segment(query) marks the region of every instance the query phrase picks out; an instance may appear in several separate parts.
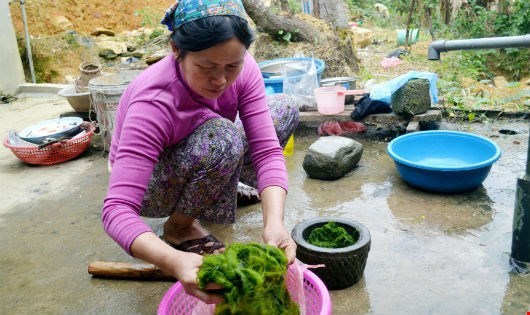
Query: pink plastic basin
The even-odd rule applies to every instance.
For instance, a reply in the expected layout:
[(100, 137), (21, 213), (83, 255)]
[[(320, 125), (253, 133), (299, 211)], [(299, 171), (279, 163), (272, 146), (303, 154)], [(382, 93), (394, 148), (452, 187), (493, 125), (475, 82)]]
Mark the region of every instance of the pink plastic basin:
[[(298, 269), (292, 265), (288, 269), (286, 277), (286, 284), (287, 288), (291, 294), (292, 299), (297, 303), (305, 305), (305, 315), (332, 315), (332, 307), (330, 295), (325, 285), (319, 277), (309, 270), (303, 270), (303, 296), (298, 296), (294, 293), (299, 291), (300, 282), (296, 280)], [(171, 286), (162, 299), (157, 312), (158, 315), (190, 315), (200, 313), (204, 315), (204, 312), (198, 312), (196, 308), (200, 301), (196, 298), (187, 294), (184, 290), (180, 282), (177, 282)]]

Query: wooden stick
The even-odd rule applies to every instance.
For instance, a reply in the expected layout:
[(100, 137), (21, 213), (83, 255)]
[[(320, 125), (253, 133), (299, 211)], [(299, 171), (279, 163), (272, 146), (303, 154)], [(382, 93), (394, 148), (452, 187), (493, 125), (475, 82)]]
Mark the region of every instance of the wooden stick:
[(152, 280), (166, 280), (177, 281), (172, 275), (166, 273), (157, 267), (151, 264), (145, 263), (110, 262), (96, 261), (89, 264), (88, 269), (88, 273), (96, 277), (121, 279)]
[(410, 51), (409, 43), (410, 31), (410, 23), (411, 23), (414, 10), (414, 7), (417, 1), (418, 0), (412, 0), (410, 9), (407, 21), (406, 28), (405, 47), (405, 51), (406, 49), (409, 53)]

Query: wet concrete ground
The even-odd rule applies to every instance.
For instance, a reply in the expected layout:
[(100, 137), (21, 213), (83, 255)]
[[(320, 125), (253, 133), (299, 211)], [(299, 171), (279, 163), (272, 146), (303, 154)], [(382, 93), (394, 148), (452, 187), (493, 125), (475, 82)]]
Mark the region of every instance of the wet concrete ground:
[[(530, 278), (512, 274), (509, 262), (516, 179), (525, 173), (529, 120), (498, 120), (480, 124), (442, 124), (441, 129), (459, 129), (490, 137), (501, 147), (503, 154), (481, 187), (472, 192), (455, 195), (444, 195), (422, 192), (402, 182), (386, 152), (387, 142), (355, 137), (365, 145), (363, 156), (357, 168), (347, 176), (334, 182), (308, 179), (301, 165), (308, 146), (318, 138), (313, 134), (295, 135), (295, 155), (287, 157), (290, 180), (290, 189), (287, 201), (286, 225), (291, 228), (301, 220), (318, 216), (339, 216), (359, 221), (370, 230), (372, 243), (363, 279), (352, 287), (331, 292), (334, 314), (525, 314), (530, 310)], [(100, 212), (107, 185), (106, 159), (100, 150), (92, 148), (75, 160), (53, 166), (31, 166), (21, 163), (6, 147), (0, 150), (0, 245), (0, 314), (154, 314), (163, 295), (173, 283), (161, 281), (124, 281), (92, 278), (87, 272), (88, 263), (99, 260), (133, 262), (103, 231), (100, 222)], [(20, 129), (36, 122), (55, 117), (72, 110), (63, 99), (53, 96), (39, 97), (30, 95), (14, 103), (0, 105), (1, 134), (3, 138), (10, 128)], [(210, 230), (227, 243), (260, 241), (261, 221), (260, 205), (240, 208), (238, 223), (229, 226), (209, 225)], [(510, 135), (499, 133), (500, 128), (514, 130), (518, 134)], [(157, 231), (163, 220), (148, 220)]]

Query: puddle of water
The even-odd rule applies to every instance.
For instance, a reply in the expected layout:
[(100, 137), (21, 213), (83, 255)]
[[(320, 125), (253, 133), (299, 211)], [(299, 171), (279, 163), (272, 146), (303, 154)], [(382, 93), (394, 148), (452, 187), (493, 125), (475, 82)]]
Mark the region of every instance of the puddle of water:
[[(525, 151), (521, 143), (525, 143), (527, 135), (523, 135), (518, 141), (506, 136), (495, 140), (503, 149), (503, 159), (492, 167), (492, 171), (481, 187), (471, 192), (454, 195), (442, 195), (421, 191), (406, 184), (399, 178), (392, 161), (386, 154), (386, 142), (366, 141), (363, 156), (356, 169), (345, 177), (335, 181), (321, 181), (308, 178), (301, 167), (306, 148), (317, 138), (308, 137), (298, 141), (294, 156), (288, 158), (291, 186), (288, 198), (287, 223), (293, 225), (305, 218), (317, 216), (336, 216), (345, 217), (358, 221), (367, 226), (371, 233), (372, 243), (364, 278), (361, 282), (347, 289), (331, 292), (335, 314), (389, 314), (466, 314), (470, 313), (493, 314), (510, 314), (520, 314), (526, 312), (530, 302), (530, 279), (523, 280), (510, 274), (509, 255), (511, 240), (511, 226), (516, 178), (524, 171)], [(513, 282), (518, 283), (515, 290), (518, 294), (509, 294)]]
[(500, 128), (499, 133), (509, 135), (513, 135), (517, 134), (517, 132), (513, 130), (505, 129), (501, 129)]

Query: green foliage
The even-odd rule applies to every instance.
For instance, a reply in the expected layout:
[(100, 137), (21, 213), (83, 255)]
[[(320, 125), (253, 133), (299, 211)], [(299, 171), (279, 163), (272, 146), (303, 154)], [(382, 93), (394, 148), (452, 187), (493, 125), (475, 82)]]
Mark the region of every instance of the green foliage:
[(217, 305), (215, 309), (215, 315), (245, 314), (268, 315), (298, 315), (300, 311), (298, 305), (291, 300), (284, 278), (287, 271), (287, 259), (284, 252), (276, 247), (257, 243), (242, 244), (234, 243), (226, 248), (224, 253), (205, 256), (198, 273), (199, 288), (204, 289), (207, 284), (213, 282), (223, 287), (224, 302)]
[(359, 69), (358, 78), (360, 82), (366, 82), (369, 80), (374, 78), (374, 74), (373, 74), (364, 67), (360, 67)]
[(288, 0), (289, 8), (291, 13), (296, 14), (302, 12), (302, 8), (301, 3), (299, 0)]
[(278, 30), (275, 36), (275, 40), (280, 41), (290, 42), (294, 34), (290, 32), (288, 32), (284, 30)]
[(153, 30), (153, 31), (149, 36), (149, 40), (151, 40), (157, 38), (161, 36), (165, 36), (166, 34), (166, 30), (162, 27), (158, 27)]
[(509, 12), (500, 12), (497, 16), (494, 22), (494, 29), (499, 32), (498, 36), (521, 35), (530, 33), (530, 2), (526, 0), (518, 0), (513, 3), (512, 8), (508, 8)]
[(160, 23), (161, 18), (158, 11), (155, 11), (149, 7), (145, 7), (143, 8), (135, 11), (134, 14), (136, 16), (140, 16), (141, 18), (141, 25), (144, 27), (155, 27), (159, 25)]
[[(530, 2), (526, 0), (515, 0), (506, 12), (495, 10), (489, 10), (478, 4), (478, 0), (470, 0), (468, 8), (460, 10), (458, 15), (455, 19), (451, 29), (452, 36), (455, 38), (477, 38), (507, 36), (522, 35), (530, 33)], [(528, 49), (509, 48), (500, 50), (491, 50), (487, 52), (487, 58), (489, 61), (486, 65), (483, 53), (476, 52), (475, 57), (480, 59), (482, 63), (479, 67), (484, 67), (488, 66), (492, 71), (499, 70), (504, 73), (507, 77), (514, 80), (518, 80), (530, 74), (530, 68), (528, 64), (530, 53)]]
[(489, 56), (490, 58), (488, 64), (491, 68), (499, 70), (504, 73), (507, 78), (514, 80), (519, 80), (524, 77), (530, 75), (530, 66), (528, 65), (530, 58), (530, 50), (526, 49), (508, 48), (495, 53), (490, 53)]
[(466, 10), (461, 10), (458, 16), (455, 18), (454, 29), (461, 35), (480, 37), (520, 35), (530, 32), (530, 4), (525, 0), (516, 0), (506, 13), (496, 10), (489, 10), (477, 4), (477, 0), (471, 0), (469, 3), (470, 7)]
[(166, 28), (160, 25), (161, 18), (158, 11), (155, 11), (149, 7), (145, 7), (135, 11), (133, 15), (141, 17), (141, 23), (140, 21), (141, 26), (153, 30), (148, 35), (144, 34), (137, 39), (137, 43), (141, 45), (151, 40), (158, 38), (167, 34)]
[[(53, 60), (51, 55), (47, 53), (46, 48), (42, 49), (42, 46), (36, 44), (37, 40), (31, 41), (31, 53), (32, 61), (35, 77), (37, 83), (50, 82), (58, 76), (58, 72), (54, 68), (52, 65)], [(25, 40), (21, 38), (17, 38), (19, 51), (23, 65), (26, 81), (31, 82), (31, 77), (30, 62), (26, 47)]]
[(78, 41), (75, 35), (75, 33), (71, 32), (65, 32), (63, 36), (63, 40), (72, 48), (75, 49), (79, 47), (80, 46)]
[(476, 0), (469, 0), (469, 8), (461, 9), (453, 22), (451, 31), (454, 38), (477, 38), (490, 36), (494, 33), (493, 25), (496, 18), (496, 12), (487, 10), (483, 7), (477, 4), (476, 5)]
[(350, 246), (354, 244), (357, 240), (351, 235), (342, 227), (335, 222), (331, 221), (320, 227), (316, 228), (311, 231), (307, 240), (311, 244), (319, 247), (328, 248), (340, 248)]

